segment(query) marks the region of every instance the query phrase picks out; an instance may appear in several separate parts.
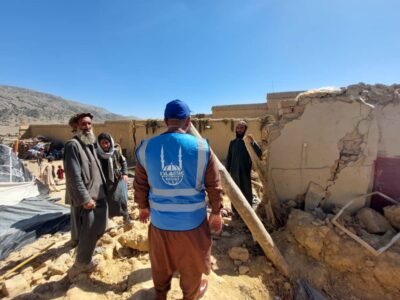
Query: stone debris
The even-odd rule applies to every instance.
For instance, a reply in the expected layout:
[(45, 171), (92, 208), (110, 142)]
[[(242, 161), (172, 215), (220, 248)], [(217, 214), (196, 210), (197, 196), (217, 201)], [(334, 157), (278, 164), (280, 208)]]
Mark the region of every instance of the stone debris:
[(324, 199), (326, 191), (325, 190), (322, 186), (313, 182), (310, 182), (308, 186), (305, 198), (305, 211), (312, 211), (317, 208), (323, 199)]
[(290, 200), (287, 202), (287, 206), (291, 208), (295, 208), (298, 207), (298, 203), (294, 200)]
[(10, 279), (4, 281), (2, 285), (2, 291), (5, 296), (7, 296), (12, 299), (13, 298), (18, 295), (26, 292), (30, 290), (30, 285), (22, 274), (20, 274), (15, 276)]
[(235, 266), (240, 266), (244, 263), (240, 260), (234, 260), (234, 262), (233, 262)]
[(229, 232), (225, 231), (223, 231), (221, 235), (223, 237), (231, 237), (231, 234)]
[(392, 228), (388, 220), (382, 215), (376, 211), (370, 208), (363, 208), (357, 212), (357, 217), (361, 226), (362, 226), (370, 233), (376, 234), (377, 233), (384, 233), (392, 229)]
[(55, 275), (65, 275), (68, 270), (72, 265), (73, 261), (69, 254), (65, 253), (64, 253), (57, 259), (51, 264), (48, 267), (48, 272), (50, 276)]
[(249, 273), (250, 269), (248, 266), (244, 266), (242, 265), (241, 267), (240, 265), (238, 270), (240, 275), (244, 275), (248, 273)]
[(246, 262), (248, 261), (250, 256), (249, 252), (246, 248), (240, 247), (234, 247), (230, 249), (228, 253), (229, 257), (234, 260), (238, 260), (242, 262)]
[[(360, 299), (400, 299), (400, 292), (398, 288), (398, 280), (400, 277), (400, 245), (391, 247), (377, 257), (372, 255), (368, 250), (364, 248), (346, 235), (340, 236), (337, 231), (326, 226), (316, 226), (312, 224), (317, 218), (310, 213), (294, 209), (289, 216), (285, 231), (293, 235), (294, 239), (302, 252), (315, 259), (312, 263), (307, 260), (307, 274), (304, 273), (304, 267), (298, 270), (300, 276), (307, 276), (312, 279), (312, 284), (315, 284), (318, 289), (325, 288), (330, 276), (335, 276), (335, 280), (339, 281), (343, 292), (342, 296), (337, 297), (344, 300), (346, 288), (353, 296)], [(293, 259), (291, 266), (292, 268), (296, 265), (296, 261), (302, 257), (298, 253)], [(332, 274), (323, 279), (319, 273), (323, 271)], [(367, 233), (371, 236), (374, 236), (380, 239), (382, 236)], [(318, 266), (313, 269), (313, 264)], [(335, 291), (341, 293), (341, 289)]]
[(365, 263), (365, 264), (367, 267), (371, 267), (371, 268), (375, 266), (375, 263), (374, 262), (370, 260), (366, 260)]
[(138, 221), (134, 221), (133, 227), (134, 229), (124, 233), (118, 238), (118, 242), (124, 247), (127, 247), (136, 250), (147, 252), (149, 248), (148, 239), (148, 229), (146, 224), (142, 224), (142, 223)]
[(392, 206), (388, 206), (384, 207), (384, 216), (389, 220), (390, 224), (398, 230), (400, 230), (400, 205), (390, 205)]
[(90, 292), (83, 290), (80, 288), (76, 286), (75, 286), (68, 290), (68, 291), (65, 298), (63, 299), (68, 300), (80, 299), (91, 300), (104, 300), (108, 299), (106, 295), (102, 295), (94, 292)]
[(114, 228), (113, 228), (109, 231), (109, 235), (112, 237), (114, 237), (118, 235), (119, 233), (118, 229)]

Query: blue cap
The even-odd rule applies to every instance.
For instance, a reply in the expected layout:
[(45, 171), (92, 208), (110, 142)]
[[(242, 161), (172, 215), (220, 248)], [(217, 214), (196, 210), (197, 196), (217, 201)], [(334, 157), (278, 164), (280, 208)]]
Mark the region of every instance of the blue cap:
[(190, 110), (187, 104), (184, 102), (180, 100), (177, 99), (172, 101), (167, 104), (165, 109), (164, 116), (165, 119), (185, 119), (190, 116)]

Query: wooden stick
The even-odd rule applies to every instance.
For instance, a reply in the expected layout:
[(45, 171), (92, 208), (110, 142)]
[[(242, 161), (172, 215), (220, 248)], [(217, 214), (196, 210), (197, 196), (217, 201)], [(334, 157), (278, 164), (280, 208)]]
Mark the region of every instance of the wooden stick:
[(7, 278), (8, 276), (22, 267), (30, 262), (36, 258), (55, 244), (57, 242), (53, 242), (41, 250), (37, 253), (30, 257), (26, 259), (22, 262), (13, 268), (8, 271), (2, 276), (0, 278), (0, 282)]
[[(289, 268), (287, 263), (262, 223), (244, 196), (239, 188), (233, 180), (228, 172), (217, 157), (215, 156), (217, 162), (221, 177), (224, 190), (232, 202), (245, 223), (248, 227), (254, 237), (260, 245), (266, 256), (284, 276), (289, 277)], [(197, 137), (201, 137), (192, 123), (188, 133), (189, 133)]]
[(252, 142), (248, 136), (243, 139), (245, 144), (247, 152), (248, 152), (252, 162), (252, 164), (258, 174), (263, 186), (263, 201), (265, 205), (265, 209), (269, 225), (273, 228), (276, 228), (278, 224), (277, 217), (278, 219), (280, 214), (278, 210), (271, 201), (271, 197), (269, 191), (267, 177), (266, 172), (265, 174), (266, 167), (260, 160), (255, 152), (251, 143)]
[(377, 191), (371, 193), (354, 198), (347, 203), (336, 215), (331, 222), (356, 241), (376, 256), (387, 250), (387, 249), (397, 241), (400, 240), (400, 233), (396, 234), (389, 243), (382, 247), (377, 250), (361, 238), (347, 229), (346, 227), (338, 222), (338, 219), (345, 210), (355, 201), (364, 198), (370, 197), (377, 194), (389, 201), (396, 204), (400, 203), (381, 192)]

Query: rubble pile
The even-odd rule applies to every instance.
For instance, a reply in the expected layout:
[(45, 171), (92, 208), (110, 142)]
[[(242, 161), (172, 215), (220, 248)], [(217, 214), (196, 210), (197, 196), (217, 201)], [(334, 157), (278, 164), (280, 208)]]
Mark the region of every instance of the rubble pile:
[[(74, 261), (75, 248), (71, 246), (69, 233), (44, 236), (35, 242), (19, 250), (12, 253), (4, 260), (0, 262), (0, 276), (6, 272), (28, 258), (37, 253), (51, 243), (56, 242), (49, 250), (41, 254), (31, 262), (9, 276), (0, 285), (0, 298), (9, 299), (115, 299), (151, 299), (154, 295), (148, 251), (148, 244), (147, 235), (148, 225), (138, 221), (138, 208), (130, 201), (129, 206), (130, 215), (135, 221), (130, 225), (124, 225), (121, 217), (116, 217), (112, 219), (106, 232), (98, 242), (93, 259), (98, 263), (93, 272), (89, 274), (83, 273), (73, 278), (69, 278), (67, 273)], [(253, 240), (249, 232), (241, 221), (232, 221), (230, 217), (225, 217), (223, 234), (214, 237), (211, 261), (212, 270), (208, 277), (210, 283), (204, 299), (265, 299), (287, 299), (292, 294), (290, 282), (279, 273), (265, 257), (260, 249)], [(178, 299), (183, 297), (179, 285), (179, 277), (175, 276), (172, 282), (172, 288), (167, 299)]]
[[(293, 271), (297, 276), (309, 280), (314, 286), (330, 295), (347, 300), (349, 295), (363, 299), (400, 299), (399, 281), (400, 275), (400, 243), (396, 244), (378, 256), (372, 254), (330, 222), (329, 216), (324, 221), (312, 213), (293, 208), (288, 219), (285, 231), (276, 235), (278, 243)], [(373, 220), (373, 226), (378, 218), (367, 218), (367, 222)], [(350, 214), (346, 214), (345, 219), (354, 218)], [(383, 231), (389, 227), (378, 230)], [(387, 226), (387, 222), (381, 223)], [(366, 214), (362, 211), (361, 215)]]

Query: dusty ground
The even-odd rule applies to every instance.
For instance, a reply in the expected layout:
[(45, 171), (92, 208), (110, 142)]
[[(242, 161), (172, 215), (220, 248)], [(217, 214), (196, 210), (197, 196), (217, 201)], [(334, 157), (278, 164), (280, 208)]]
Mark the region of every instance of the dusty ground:
[[(121, 218), (116, 217), (112, 220), (110, 229), (98, 243), (95, 258), (101, 262), (98, 267), (90, 276), (82, 275), (72, 280), (68, 279), (66, 272), (73, 262), (74, 249), (68, 244), (70, 237), (69, 233), (59, 233), (52, 236), (44, 236), (34, 243), (10, 254), (8, 258), (0, 262), (0, 275), (4, 273), (25, 259), (38, 252), (52, 242), (57, 242), (50, 249), (9, 277), (7, 283), (11, 291), (11, 298), (22, 299), (150, 299), (153, 294), (149, 257), (146, 251), (140, 251), (134, 248), (142, 249), (146, 247), (147, 227), (136, 221), (132, 227), (123, 227)], [(250, 233), (241, 221), (233, 221), (229, 218), (225, 218), (224, 230), (222, 235), (213, 239), (212, 258), (212, 272), (207, 276), (209, 280), (209, 287), (204, 299), (292, 299), (291, 284), (273, 268), (266, 259), (258, 245), (254, 242)], [(247, 248), (251, 258), (244, 262), (229, 258), (228, 251), (233, 247)], [(179, 278), (175, 276), (172, 283), (172, 288), (167, 299), (178, 299), (182, 297), (179, 285)], [(25, 161), (28, 168), (35, 174), (39, 174), (39, 167), (35, 161)], [(56, 186), (61, 190), (50, 195), (63, 198), (59, 203), (63, 203), (65, 184)], [(137, 220), (138, 210), (130, 200), (130, 215)], [(58, 166), (59, 161), (53, 163)]]
[[(223, 235), (213, 238), (212, 257), (212, 272), (208, 275), (209, 287), (204, 299), (261, 299), (292, 299), (296, 297), (296, 280), (302, 277), (328, 299), (400, 299), (400, 242), (394, 245), (384, 253), (376, 257), (334, 227), (328, 220), (322, 221), (312, 214), (292, 208), (286, 227), (272, 234), (273, 238), (290, 266), (292, 277), (290, 281), (279, 274), (267, 259), (243, 223), (228, 217), (224, 218)], [(2, 297), (5, 290), (11, 293), (11, 298), (20, 299), (151, 299), (153, 295), (149, 257), (147, 253), (147, 226), (137, 221), (138, 210), (130, 200), (130, 213), (132, 218), (136, 220), (132, 226), (123, 226), (121, 218), (114, 218), (110, 224), (110, 228), (99, 242), (95, 252), (95, 257), (100, 263), (92, 274), (69, 279), (66, 273), (73, 262), (74, 249), (69, 245), (70, 233), (59, 233), (52, 236), (45, 236), (20, 250), (13, 253), (6, 259), (0, 262), (0, 275), (53, 242), (57, 242), (50, 249), (10, 276), (4, 285)], [(228, 254), (233, 247), (240, 247), (249, 253), (249, 259), (233, 260)], [(179, 286), (179, 278), (175, 275), (168, 299), (180, 299), (182, 295)], [(25, 162), (34, 173), (39, 171), (36, 162)], [(63, 197), (66, 187), (62, 184), (57, 187), (62, 191), (51, 194)], [(224, 206), (229, 206), (229, 199), (225, 199)]]

